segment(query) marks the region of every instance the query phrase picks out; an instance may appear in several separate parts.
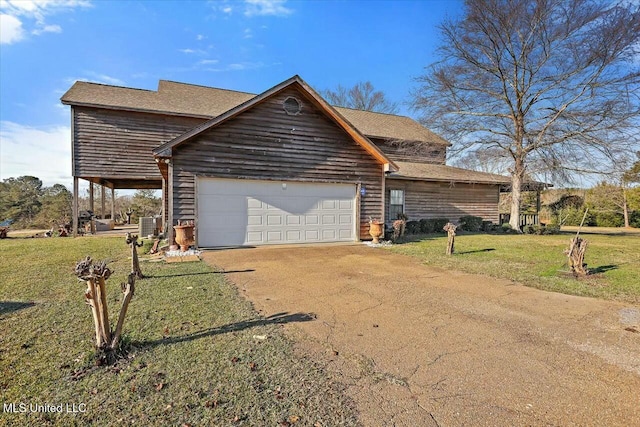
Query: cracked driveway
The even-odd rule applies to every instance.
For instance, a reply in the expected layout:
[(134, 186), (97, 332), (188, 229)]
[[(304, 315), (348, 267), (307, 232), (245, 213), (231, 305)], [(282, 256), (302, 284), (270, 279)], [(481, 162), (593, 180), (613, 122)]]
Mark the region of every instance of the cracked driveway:
[(303, 350), (321, 362), (354, 400), (364, 426), (494, 426), (537, 425), (623, 426), (640, 425), (640, 332), (640, 306), (558, 294), (529, 288), (509, 281), (436, 269), (422, 265), (417, 259), (361, 245), (272, 247), (204, 252), (204, 260), (222, 270), (264, 316), (282, 312), (315, 313), (316, 321), (287, 325), (287, 331)]

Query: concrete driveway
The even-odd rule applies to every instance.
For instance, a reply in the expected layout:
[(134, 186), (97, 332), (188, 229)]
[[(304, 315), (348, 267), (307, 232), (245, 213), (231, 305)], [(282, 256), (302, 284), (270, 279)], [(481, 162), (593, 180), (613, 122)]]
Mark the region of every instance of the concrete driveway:
[(551, 293), (528, 288), (509, 281), (424, 267), (415, 259), (359, 244), (304, 247), (276, 247), (212, 251), (204, 253), (205, 261), (228, 272), (227, 276), (264, 316), (282, 312), (315, 313), (317, 320), (286, 326), (300, 347), (326, 366), (354, 400), (364, 426), (508, 426), (537, 425), (623, 426), (640, 425), (640, 332), (640, 306)]

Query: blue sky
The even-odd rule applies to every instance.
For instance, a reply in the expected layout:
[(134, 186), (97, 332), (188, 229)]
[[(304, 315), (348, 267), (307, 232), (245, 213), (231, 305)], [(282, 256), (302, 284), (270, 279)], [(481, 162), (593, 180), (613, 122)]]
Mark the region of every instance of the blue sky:
[(369, 81), (392, 100), (401, 104), (401, 114), (413, 115), (407, 104), (414, 79), (433, 61), (439, 35), (436, 27), (443, 19), (461, 14), (461, 1), (297, 1), (275, 0), (215, 1), (103, 1), (73, 0), (51, 1), (0, 0), (0, 179), (24, 175), (39, 176), (47, 186), (58, 182), (71, 187), (70, 110), (59, 102), (61, 95), (77, 80), (81, 80), (155, 90), (160, 79), (259, 93), (297, 73), (317, 90), (352, 85), (360, 81)]

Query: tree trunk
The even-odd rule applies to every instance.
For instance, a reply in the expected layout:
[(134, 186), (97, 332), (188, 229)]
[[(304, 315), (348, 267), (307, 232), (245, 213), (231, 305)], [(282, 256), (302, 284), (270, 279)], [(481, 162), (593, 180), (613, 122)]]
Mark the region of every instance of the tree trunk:
[(115, 350), (118, 346), (122, 329), (128, 306), (133, 296), (135, 289), (135, 280), (136, 276), (133, 272), (129, 274), (127, 283), (122, 283), (121, 285), (123, 293), (123, 300), (120, 312), (117, 323), (116, 329), (113, 336), (113, 340), (111, 344), (111, 348)]
[(623, 186), (622, 190), (623, 200), (623, 207), (622, 205), (623, 211), (624, 221), (624, 225), (625, 229), (630, 227), (629, 216), (627, 198), (626, 190)]
[(520, 232), (520, 211), (522, 197), (522, 193), (521, 189), (525, 171), (524, 164), (524, 160), (520, 159), (516, 159), (515, 166), (512, 172), (511, 196), (510, 219), (509, 223), (512, 229)]

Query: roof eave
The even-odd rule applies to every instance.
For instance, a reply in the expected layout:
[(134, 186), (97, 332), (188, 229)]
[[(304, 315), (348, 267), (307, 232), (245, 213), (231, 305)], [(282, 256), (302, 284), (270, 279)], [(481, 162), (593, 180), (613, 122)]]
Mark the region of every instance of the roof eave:
[(472, 184), (493, 185), (499, 185), (499, 186), (508, 184), (508, 181), (486, 181), (476, 180), (454, 179), (426, 177), (402, 176), (394, 175), (387, 175), (387, 179), (409, 180), (414, 181), (442, 182), (451, 182)]
[(161, 110), (144, 109), (131, 107), (115, 106), (100, 104), (78, 102), (61, 99), (61, 103), (65, 105), (82, 107), (104, 109), (111, 110), (135, 112), (153, 114), (163, 115), (184, 117), (206, 119), (211, 119), (212, 115), (204, 115)]

